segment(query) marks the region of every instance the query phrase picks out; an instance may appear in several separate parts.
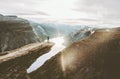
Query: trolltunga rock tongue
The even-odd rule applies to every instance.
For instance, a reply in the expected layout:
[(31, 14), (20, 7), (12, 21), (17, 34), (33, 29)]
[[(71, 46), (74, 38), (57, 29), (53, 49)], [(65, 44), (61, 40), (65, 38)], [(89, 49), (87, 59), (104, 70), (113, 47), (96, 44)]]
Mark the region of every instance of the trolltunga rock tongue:
[(0, 79), (29, 79), (29, 76), (27, 74), (27, 70), (32, 63), (40, 56), (44, 54), (49, 51), (50, 51), (51, 48), (54, 44), (50, 42), (49, 43), (46, 42), (42, 43), (35, 43), (29, 44), (17, 49), (9, 51), (4, 51), (8, 53), (5, 55), (0, 56)]

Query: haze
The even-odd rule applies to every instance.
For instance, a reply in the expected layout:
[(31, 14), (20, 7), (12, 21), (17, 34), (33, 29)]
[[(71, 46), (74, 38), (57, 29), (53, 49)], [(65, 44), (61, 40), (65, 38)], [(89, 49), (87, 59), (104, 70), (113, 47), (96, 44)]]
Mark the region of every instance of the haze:
[(0, 0), (0, 13), (6, 15), (16, 15), (20, 17), (36, 21), (41, 22), (54, 22), (59, 23), (76, 24), (107, 24), (119, 26), (120, 24), (120, 10), (119, 6), (120, 0)]

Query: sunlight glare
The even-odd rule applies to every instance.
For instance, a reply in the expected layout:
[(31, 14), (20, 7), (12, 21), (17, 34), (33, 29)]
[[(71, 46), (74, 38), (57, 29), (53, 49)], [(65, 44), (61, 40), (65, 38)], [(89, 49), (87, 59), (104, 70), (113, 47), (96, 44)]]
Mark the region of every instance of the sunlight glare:
[(50, 42), (54, 42), (56, 44), (54, 45), (61, 46), (64, 42), (64, 38), (62, 37), (58, 37), (56, 38), (50, 39)]

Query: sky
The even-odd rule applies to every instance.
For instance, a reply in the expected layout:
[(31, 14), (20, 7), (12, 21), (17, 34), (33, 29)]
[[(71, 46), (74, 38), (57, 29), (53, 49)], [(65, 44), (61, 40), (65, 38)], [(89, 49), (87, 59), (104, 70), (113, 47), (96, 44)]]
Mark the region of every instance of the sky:
[(76, 24), (108, 24), (115, 25), (119, 26), (120, 24), (120, 10), (119, 3), (120, 5), (120, 0), (0, 0), (0, 14), (7, 15), (16, 15), (20, 17), (36, 21), (41, 22), (50, 22), (59, 23)]

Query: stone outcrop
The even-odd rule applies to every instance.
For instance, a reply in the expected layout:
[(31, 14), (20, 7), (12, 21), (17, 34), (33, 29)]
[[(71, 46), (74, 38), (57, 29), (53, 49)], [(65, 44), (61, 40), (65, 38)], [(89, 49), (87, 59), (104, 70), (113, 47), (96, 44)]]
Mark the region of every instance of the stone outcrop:
[(53, 57), (49, 60), (41, 67), (37, 70), (29, 74), (29, 76), (33, 79), (120, 79), (120, 74), (119, 76), (120, 70), (120, 62), (119, 64), (120, 56), (120, 28), (115, 28), (111, 29), (106, 29), (96, 30), (90, 37), (83, 39), (78, 42), (76, 42), (71, 45), (60, 53)]
[(51, 47), (55, 44), (51, 43), (32, 43), (34, 44), (30, 44), (14, 50), (2, 52), (4, 53), (8, 53), (5, 55), (0, 56), (0, 79), (31, 79), (27, 74), (26, 69), (27, 71), (27, 69), (38, 57), (47, 52), (50, 51)]

